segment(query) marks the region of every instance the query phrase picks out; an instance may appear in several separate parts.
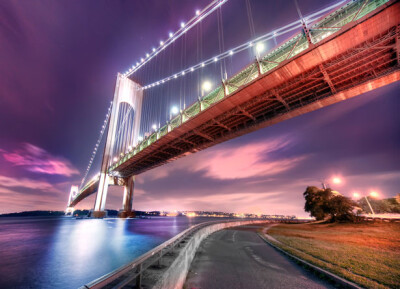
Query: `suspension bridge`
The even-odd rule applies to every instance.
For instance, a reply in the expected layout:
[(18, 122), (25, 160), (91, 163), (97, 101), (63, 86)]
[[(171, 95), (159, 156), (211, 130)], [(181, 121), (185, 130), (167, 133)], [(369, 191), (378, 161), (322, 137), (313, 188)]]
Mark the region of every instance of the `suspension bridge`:
[[(126, 217), (131, 214), (135, 177), (146, 171), (236, 137), (353, 97), (400, 80), (400, 3), (395, 0), (364, 0), (342, 1), (309, 15), (303, 16), (298, 6), (299, 20), (252, 39), (232, 49), (225, 50), (223, 40), (222, 8), (226, 1), (214, 1), (186, 23), (181, 23), (181, 28), (159, 44), (124, 73), (119, 73), (116, 81), (115, 92), (86, 172), (80, 185), (71, 187), (67, 211), (73, 211), (73, 207), (89, 196), (96, 193), (93, 217), (104, 217), (108, 186), (124, 186), (123, 206), (119, 217)], [(200, 22), (214, 13), (218, 14), (219, 54), (183, 68), (169, 76), (162, 75), (159, 69), (149, 70), (147, 80), (138, 73), (158, 60), (158, 66), (164, 66), (168, 61), (168, 51), (180, 39), (184, 39), (190, 31), (199, 30)], [(227, 64), (234, 56), (250, 50), (255, 58), (243, 69), (228, 76)], [(201, 82), (201, 77), (187, 77), (208, 67), (216, 67), (219, 71), (211, 82), (220, 84), (213, 87), (209, 80)], [(89, 180), (88, 175), (104, 134), (105, 139), (99, 172)], [(289, 34), (295, 35), (268, 51), (263, 51), (265, 42)], [(162, 95), (180, 95), (179, 106), (170, 106), (175, 100), (171, 98), (165, 100)], [(187, 95), (197, 93), (189, 106)], [(255, 30), (250, 21), (250, 32)]]

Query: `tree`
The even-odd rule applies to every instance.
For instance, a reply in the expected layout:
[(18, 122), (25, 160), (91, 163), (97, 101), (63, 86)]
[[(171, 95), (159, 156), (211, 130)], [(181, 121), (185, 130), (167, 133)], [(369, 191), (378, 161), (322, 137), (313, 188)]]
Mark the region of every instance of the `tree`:
[(331, 217), (331, 221), (333, 222), (338, 221), (353, 221), (355, 220), (355, 216), (353, 212), (353, 210), (356, 205), (356, 203), (350, 199), (342, 195), (334, 195), (329, 201), (329, 213)]
[(314, 186), (309, 186), (303, 194), (306, 200), (304, 208), (306, 212), (310, 212), (310, 215), (316, 218), (316, 220), (322, 220), (327, 216), (326, 209), (326, 203), (328, 198), (327, 194), (330, 194), (326, 190), (322, 190)]
[(304, 208), (306, 212), (310, 212), (310, 215), (316, 218), (316, 220), (322, 220), (328, 218), (333, 222), (338, 221), (353, 221), (355, 216), (353, 212), (354, 207), (356, 204), (350, 199), (338, 193), (334, 193), (330, 188), (325, 189), (321, 189), (313, 186), (309, 186), (303, 194), (305, 198), (305, 206)]
[[(386, 213), (400, 213), (400, 203), (397, 202), (396, 198), (379, 199), (369, 198), (368, 199), (375, 213), (379, 214)], [(367, 213), (371, 213), (371, 209), (369, 207), (365, 198), (361, 198), (358, 202), (358, 206), (362, 208), (363, 212)]]

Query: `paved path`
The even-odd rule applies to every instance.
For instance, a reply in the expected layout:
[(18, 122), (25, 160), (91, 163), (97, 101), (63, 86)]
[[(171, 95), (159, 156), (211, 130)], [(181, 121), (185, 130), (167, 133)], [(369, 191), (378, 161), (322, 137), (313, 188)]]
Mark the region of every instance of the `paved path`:
[(319, 279), (265, 243), (255, 232), (258, 227), (254, 226), (243, 227), (223, 230), (212, 234), (207, 239), (203, 241), (192, 263), (184, 288), (191, 289), (237, 289), (247, 288), (251, 289), (264, 288), (280, 288), (284, 289), (299, 288), (305, 288), (309, 289), (318, 288), (334, 288), (333, 286)]

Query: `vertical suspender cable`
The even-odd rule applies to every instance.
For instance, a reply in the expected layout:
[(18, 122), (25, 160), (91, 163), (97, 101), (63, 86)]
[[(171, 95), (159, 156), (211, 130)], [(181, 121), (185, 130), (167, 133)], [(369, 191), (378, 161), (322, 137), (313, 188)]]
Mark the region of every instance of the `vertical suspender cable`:
[[(251, 39), (254, 39), (255, 37), (255, 30), (253, 18), (252, 11), (251, 7), (250, 0), (245, 0), (246, 2), (246, 6), (248, 21), (249, 22), (250, 34)], [(254, 61), (252, 51), (250, 48), (249, 53), (250, 61)]]
[[(217, 10), (218, 31), (218, 33), (220, 54), (225, 51), (224, 42), (223, 20), (222, 15), (222, 6), (220, 6)], [(221, 75), (221, 79), (225, 79), (226, 77), (226, 68), (225, 59), (222, 59), (220, 62)]]

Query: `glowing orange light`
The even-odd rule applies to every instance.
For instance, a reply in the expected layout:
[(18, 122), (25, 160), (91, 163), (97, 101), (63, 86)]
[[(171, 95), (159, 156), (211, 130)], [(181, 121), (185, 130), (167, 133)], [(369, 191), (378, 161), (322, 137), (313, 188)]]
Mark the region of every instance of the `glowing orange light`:
[(370, 196), (375, 198), (379, 197), (379, 194), (375, 191), (371, 191), (370, 194)]
[(332, 180), (334, 184), (340, 184), (342, 182), (340, 178), (338, 177), (334, 177)]

